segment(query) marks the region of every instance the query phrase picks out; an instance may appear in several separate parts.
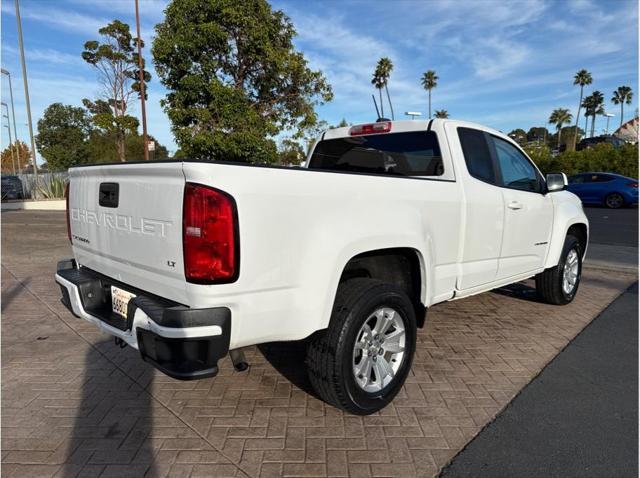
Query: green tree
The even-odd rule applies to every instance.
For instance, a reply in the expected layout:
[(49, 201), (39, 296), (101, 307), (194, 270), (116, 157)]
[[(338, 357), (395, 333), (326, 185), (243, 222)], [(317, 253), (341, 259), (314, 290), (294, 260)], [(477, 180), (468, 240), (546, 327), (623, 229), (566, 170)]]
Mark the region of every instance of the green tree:
[(89, 162), (89, 148), (88, 141), (92, 128), (91, 119), (84, 108), (54, 103), (46, 108), (42, 117), (38, 122), (38, 133), (35, 138), (38, 149), (46, 162), (50, 171), (65, 170), (72, 166)]
[(1, 152), (0, 159), (0, 167), (2, 173), (14, 173), (14, 164), (16, 173), (20, 172), (26, 168), (31, 168), (31, 156), (29, 147), (23, 142), (18, 140), (8, 146)]
[(428, 110), (429, 112), (428, 117), (431, 118), (432, 116), (431, 105), (431, 90), (437, 86), (437, 82), (439, 78), (434, 70), (429, 70), (423, 74), (421, 81), (423, 88), (428, 91)]
[(340, 122), (336, 126), (337, 128), (350, 126), (350, 125), (346, 120), (345, 118), (342, 118)]
[(588, 118), (591, 117), (591, 131), (590, 136), (593, 137), (595, 132), (595, 124), (596, 116), (604, 113), (604, 95), (600, 91), (596, 90), (590, 95), (585, 98), (583, 102), (583, 106), (585, 109), (585, 115), (586, 119), (585, 124), (585, 130), (589, 129), (588, 128)]
[(450, 117), (450, 116), (447, 110), (443, 109), (441, 110), (436, 110), (434, 114), (434, 118), (439, 118), (446, 119)]
[(182, 152), (191, 158), (242, 161), (258, 160), (272, 162), (277, 160), (277, 149), (273, 137), (285, 129), (304, 130), (317, 122), (316, 105), (332, 99), (332, 91), (322, 73), (310, 69), (303, 54), (295, 49), (292, 40), (297, 33), (291, 21), (281, 10), (274, 11), (265, 0), (238, 2), (231, 0), (173, 0), (166, 8), (164, 21), (156, 26), (156, 35), (152, 48), (156, 69), (164, 86), (169, 90), (162, 104), (169, 117), (176, 140)]
[(380, 68), (379, 63), (374, 71), (371, 83), (377, 89), (379, 94), (380, 110), (380, 117), (383, 118), (385, 117), (384, 112), (384, 106), (382, 96), (382, 89), (384, 88), (385, 84), (383, 73)]
[(578, 123), (582, 104), (583, 100), (583, 94), (584, 86), (592, 84), (592, 76), (590, 72), (585, 69), (582, 69), (575, 74), (573, 84), (580, 86), (580, 96), (578, 110), (576, 116), (575, 131), (576, 135), (573, 140), (573, 148), (574, 150), (577, 143)]
[(558, 141), (557, 146), (559, 150), (561, 143), (561, 130), (564, 124), (568, 123), (572, 120), (572, 116), (568, 109), (562, 108), (558, 108), (553, 111), (549, 118), (549, 123), (555, 125), (558, 132)]
[(305, 152), (299, 142), (291, 138), (285, 138), (280, 143), (278, 152), (279, 158), (279, 163), (283, 165), (298, 165), (305, 157)]
[[(376, 73), (374, 73), (374, 81), (377, 75), (380, 79), (380, 84), (384, 87), (388, 101), (391, 113), (392, 120), (395, 119), (393, 107), (390, 97), (388, 86), (390, 75), (393, 69), (393, 65), (390, 59), (386, 57), (382, 57), (378, 62), (376, 69)], [(381, 102), (382, 104), (382, 97), (380, 97)], [(381, 88), (379, 91), (381, 92)]]
[(539, 144), (546, 144), (550, 136), (549, 131), (544, 127), (531, 127), (527, 133), (527, 142), (535, 142)]
[(631, 105), (633, 96), (632, 88), (628, 86), (620, 86), (613, 92), (613, 96), (611, 99), (612, 102), (617, 105), (619, 104), (621, 109), (620, 122), (620, 126), (624, 125), (623, 124), (624, 108), (624, 104)]
[(519, 128), (517, 128), (508, 133), (509, 138), (510, 137), (519, 144), (522, 145), (526, 144), (527, 140), (527, 134), (523, 129)]
[[(143, 45), (142, 40), (132, 36), (128, 25), (118, 20), (115, 20), (98, 31), (103, 41), (90, 40), (85, 43), (82, 58), (97, 70), (100, 82), (105, 86), (100, 97), (97, 101), (83, 100), (84, 105), (93, 113), (94, 122), (97, 126), (113, 137), (116, 144), (120, 161), (126, 161), (126, 148), (125, 143), (126, 135), (137, 129), (138, 123), (135, 118), (127, 114), (132, 96), (140, 97), (141, 86), (139, 76), (138, 56), (136, 46), (138, 41)], [(145, 70), (143, 62), (143, 77), (146, 84), (151, 78), (149, 72)], [(145, 97), (147, 89), (145, 84)]]

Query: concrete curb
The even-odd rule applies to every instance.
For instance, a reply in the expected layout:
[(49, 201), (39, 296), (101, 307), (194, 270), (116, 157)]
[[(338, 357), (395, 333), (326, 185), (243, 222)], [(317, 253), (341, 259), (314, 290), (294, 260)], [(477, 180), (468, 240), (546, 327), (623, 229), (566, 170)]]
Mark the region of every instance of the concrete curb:
[(51, 200), (35, 200), (21, 201), (3, 202), (1, 206), (1, 210), (66, 210), (66, 201), (63, 199), (53, 199)]

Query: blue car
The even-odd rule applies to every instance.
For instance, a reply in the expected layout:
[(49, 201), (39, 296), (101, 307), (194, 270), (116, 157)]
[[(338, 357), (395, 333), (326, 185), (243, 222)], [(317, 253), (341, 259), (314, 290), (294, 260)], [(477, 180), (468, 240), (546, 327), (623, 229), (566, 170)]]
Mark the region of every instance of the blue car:
[(603, 205), (610, 208), (615, 209), (638, 203), (638, 181), (634, 179), (617, 174), (592, 172), (574, 175), (569, 177), (569, 184), (567, 189), (578, 196), (584, 204), (595, 205)]

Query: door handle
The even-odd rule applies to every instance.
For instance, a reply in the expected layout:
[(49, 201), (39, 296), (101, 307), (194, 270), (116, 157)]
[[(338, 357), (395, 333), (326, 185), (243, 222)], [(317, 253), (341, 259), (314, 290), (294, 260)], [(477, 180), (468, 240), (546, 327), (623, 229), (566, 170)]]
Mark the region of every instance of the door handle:
[(513, 210), (518, 210), (523, 208), (523, 204), (517, 201), (511, 201), (508, 205), (509, 208)]

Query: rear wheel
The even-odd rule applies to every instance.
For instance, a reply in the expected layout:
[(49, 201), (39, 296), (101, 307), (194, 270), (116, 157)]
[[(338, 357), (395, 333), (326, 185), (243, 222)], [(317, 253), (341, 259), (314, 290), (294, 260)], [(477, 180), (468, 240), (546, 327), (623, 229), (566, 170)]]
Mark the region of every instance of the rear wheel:
[(582, 262), (582, 248), (577, 238), (572, 235), (567, 235), (559, 263), (557, 266), (547, 269), (535, 277), (536, 287), (539, 296), (547, 303), (558, 305), (564, 305), (570, 303), (574, 298), (577, 292), (581, 278)]
[(415, 348), (416, 334), (416, 322), (414, 308), (405, 293), (394, 285), (367, 278), (356, 278), (343, 283), (338, 290), (329, 328), (317, 336), (310, 344), (307, 355), (308, 372), (311, 383), (322, 399), (335, 406), (355, 414), (364, 415), (378, 411), (388, 404), (400, 390), (409, 372)]
[(605, 205), (609, 208), (613, 209), (617, 209), (622, 207), (626, 204), (622, 195), (618, 193), (611, 193), (605, 197)]

